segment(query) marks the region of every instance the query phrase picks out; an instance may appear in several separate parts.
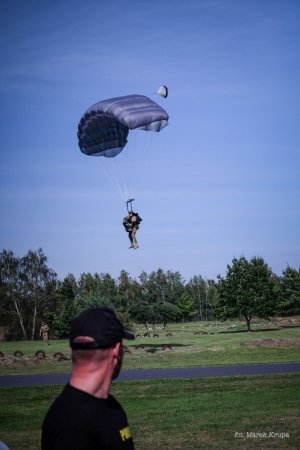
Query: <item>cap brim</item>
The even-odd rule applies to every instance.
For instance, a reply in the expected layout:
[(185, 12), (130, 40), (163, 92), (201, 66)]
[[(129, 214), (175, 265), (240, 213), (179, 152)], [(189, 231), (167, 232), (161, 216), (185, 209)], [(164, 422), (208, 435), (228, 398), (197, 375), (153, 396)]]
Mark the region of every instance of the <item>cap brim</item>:
[(126, 330), (124, 330), (123, 337), (124, 339), (133, 340), (135, 339), (135, 335), (132, 333)]

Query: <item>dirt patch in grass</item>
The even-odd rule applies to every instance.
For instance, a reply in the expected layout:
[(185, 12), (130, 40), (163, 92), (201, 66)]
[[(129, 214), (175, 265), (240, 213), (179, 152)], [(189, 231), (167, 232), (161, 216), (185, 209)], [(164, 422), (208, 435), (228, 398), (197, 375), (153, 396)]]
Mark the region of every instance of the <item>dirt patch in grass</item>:
[(299, 319), (296, 317), (279, 317), (277, 320), (280, 325), (299, 325), (300, 323)]
[[(3, 366), (13, 366), (21, 368), (24, 367), (28, 367), (36, 365), (46, 365), (50, 363), (61, 361), (55, 357), (51, 357), (36, 355), (38, 356), (30, 357), (26, 356), (14, 357), (1, 357), (0, 360), (0, 367)], [(64, 357), (63, 361), (69, 361), (71, 357)]]
[(267, 338), (263, 339), (257, 339), (252, 341), (248, 341), (246, 344), (247, 347), (255, 347), (259, 346), (262, 347), (283, 347), (296, 346), (300, 346), (300, 340), (299, 338), (291, 339), (278, 339)]

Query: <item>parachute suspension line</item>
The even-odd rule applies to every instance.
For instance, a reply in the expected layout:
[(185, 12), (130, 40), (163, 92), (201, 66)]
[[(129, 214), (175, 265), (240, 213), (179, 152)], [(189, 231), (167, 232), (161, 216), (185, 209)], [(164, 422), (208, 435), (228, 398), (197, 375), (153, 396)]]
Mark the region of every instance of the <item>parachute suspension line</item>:
[(132, 133), (130, 143), (125, 151), (127, 152), (126, 165), (128, 165), (125, 171), (127, 172), (126, 183), (126, 199), (134, 197), (139, 190), (141, 185), (145, 185), (140, 181), (148, 178), (145, 173), (152, 156), (152, 149), (151, 145), (153, 141), (155, 133), (141, 130), (137, 133)]
[[(136, 167), (136, 175), (134, 172), (134, 167), (140, 159), (145, 163), (148, 155), (149, 158), (150, 151), (146, 151), (145, 144), (147, 138), (143, 141), (137, 140), (144, 143), (138, 147), (138, 157), (126, 150), (126, 158), (123, 151), (127, 143), (127, 138), (130, 130), (145, 130), (140, 132), (143, 136), (145, 131), (159, 131), (167, 125), (169, 117), (167, 112), (158, 104), (144, 95), (133, 94), (130, 95), (103, 100), (89, 107), (82, 116), (78, 124), (77, 134), (80, 151), (88, 156), (106, 157), (110, 160), (101, 165), (106, 177), (110, 179), (110, 182), (121, 197), (126, 201), (131, 198), (128, 187), (125, 184), (121, 185), (121, 177), (116, 168), (111, 172), (112, 165), (116, 165), (119, 160), (123, 162), (123, 166), (127, 166), (127, 170), (122, 171), (122, 175), (132, 183), (136, 183), (143, 179), (144, 175), (140, 165)], [(160, 86), (156, 93), (165, 99), (168, 95), (168, 90), (167, 86)], [(118, 161), (114, 159), (116, 156)]]
[(146, 133), (145, 140), (144, 138), (143, 153), (143, 164), (145, 168), (148, 167), (148, 163), (149, 163), (151, 158), (156, 151), (155, 147), (153, 146), (153, 142), (155, 138), (154, 135), (154, 133)]
[(129, 131), (130, 135), (130, 142), (125, 150), (127, 157), (123, 160), (125, 175), (126, 175), (124, 183), (125, 201), (126, 201), (132, 197), (135, 186), (135, 182), (137, 174), (137, 169), (136, 165), (138, 160), (136, 156), (136, 133), (130, 133)]
[(125, 201), (133, 197), (133, 193), (136, 192), (136, 181), (138, 177), (140, 166), (140, 156), (137, 150), (137, 137), (136, 133), (130, 132), (130, 141), (127, 145), (126, 149), (124, 151), (124, 155), (120, 155), (125, 157), (123, 161), (124, 181), (124, 185)]
[(120, 180), (117, 173), (114, 169), (114, 167), (109, 167), (108, 168), (109, 164), (104, 164), (110, 162), (114, 165), (114, 161), (110, 160), (111, 161), (105, 161), (101, 162), (100, 166), (102, 171), (107, 179), (111, 185), (116, 194), (124, 201), (127, 199), (125, 192), (121, 185)]

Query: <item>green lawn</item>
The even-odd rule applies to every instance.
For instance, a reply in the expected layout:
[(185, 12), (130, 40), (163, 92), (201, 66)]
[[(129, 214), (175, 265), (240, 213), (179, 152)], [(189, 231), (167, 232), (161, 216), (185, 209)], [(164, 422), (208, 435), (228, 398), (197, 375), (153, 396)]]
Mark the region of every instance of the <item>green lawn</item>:
[[(122, 404), (126, 410), (135, 441), (137, 450), (171, 450), (182, 449), (186, 450), (209, 449), (223, 450), (230, 449), (279, 449), (298, 449), (300, 445), (300, 421), (299, 417), (300, 395), (300, 381), (298, 375), (275, 375), (277, 376), (244, 377), (213, 379), (206, 378), (189, 380), (171, 380), (136, 382), (114, 382), (112, 392)], [(13, 450), (37, 450), (39, 433), (44, 415), (51, 402), (61, 389), (61, 385), (29, 388), (11, 388), (1, 389), (0, 404), (0, 438)]]
[[(126, 355), (124, 363), (124, 370), (131, 369), (161, 368), (170, 367), (186, 367), (208, 365), (291, 362), (300, 361), (300, 328), (300, 321), (298, 317), (295, 326), (281, 327), (274, 323), (259, 321), (253, 323), (253, 333), (245, 332), (245, 325), (239, 322), (202, 322), (186, 324), (170, 324), (165, 331), (159, 328), (150, 331), (150, 337), (144, 337), (142, 327), (137, 327), (134, 331), (142, 336), (133, 341), (126, 342), (131, 353)], [(0, 374), (60, 372), (70, 371), (71, 365), (70, 360), (58, 362), (53, 358), (54, 353), (59, 351), (69, 356), (68, 340), (51, 340), (49, 347), (38, 341), (5, 342), (0, 344), (0, 349), (5, 355), (5, 359), (0, 360)], [(43, 349), (47, 356), (46, 360), (38, 360), (33, 356), (38, 349)], [(17, 349), (24, 353), (24, 358), (14, 358), (13, 354)], [(162, 349), (162, 344), (170, 344), (172, 348), (167, 350)], [(144, 348), (136, 348), (140, 344)], [(153, 334), (159, 334), (154, 338)]]
[[(277, 375), (273, 376), (222, 378), (203, 378), (188, 380), (164, 380), (114, 383), (112, 391), (125, 407), (134, 436), (137, 450), (149, 450), (246, 449), (300, 449), (299, 421), (300, 391), (299, 375)], [(232, 364), (266, 363), (299, 361), (300, 320), (286, 328), (275, 323), (261, 322), (254, 323), (253, 332), (245, 332), (245, 325), (238, 322), (207, 322), (169, 325), (165, 331), (158, 327), (150, 332), (150, 337), (143, 337), (144, 330), (136, 328), (136, 334), (142, 334), (135, 341), (127, 343), (131, 353), (126, 353), (124, 360), (124, 369), (135, 369)], [(39, 432), (44, 415), (50, 404), (62, 387), (58, 385), (28, 388), (1, 388), (0, 403), (0, 439), (7, 443), (11, 450), (37, 450)], [(67, 340), (51, 340), (49, 347), (38, 341), (1, 342), (0, 349), (6, 356), (0, 359), (0, 374), (40, 373), (70, 371), (71, 367), (70, 360), (57, 362), (53, 357), (54, 352), (61, 352), (70, 357)], [(38, 349), (46, 351), (46, 359), (39, 360), (33, 356)], [(21, 350), (25, 355), (20, 358), (12, 357), (15, 350)], [(162, 350), (163, 344), (170, 344), (171, 349)]]

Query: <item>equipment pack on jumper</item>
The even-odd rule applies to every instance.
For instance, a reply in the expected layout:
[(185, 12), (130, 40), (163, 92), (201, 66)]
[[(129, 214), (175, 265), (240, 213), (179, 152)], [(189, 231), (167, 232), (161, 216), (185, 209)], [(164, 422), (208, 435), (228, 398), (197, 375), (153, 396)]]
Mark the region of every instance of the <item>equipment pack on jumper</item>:
[(138, 213), (136, 213), (132, 214), (136, 217), (136, 225), (139, 226), (139, 225), (143, 219), (140, 217)]

